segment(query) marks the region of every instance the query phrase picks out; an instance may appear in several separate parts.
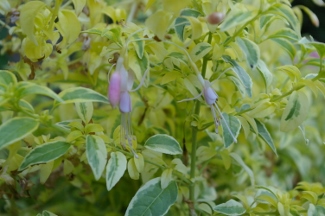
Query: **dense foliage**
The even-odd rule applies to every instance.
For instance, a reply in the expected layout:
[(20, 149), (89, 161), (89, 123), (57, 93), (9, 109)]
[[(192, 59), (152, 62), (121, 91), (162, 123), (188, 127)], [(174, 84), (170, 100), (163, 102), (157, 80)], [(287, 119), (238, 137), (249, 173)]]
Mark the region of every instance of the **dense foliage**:
[[(0, 24), (7, 29), (7, 36), (1, 40), (1, 54), (9, 55), (10, 61), (0, 72), (0, 211), (3, 215), (209, 215), (325, 215), (324, 178), (324, 115), (322, 115), (325, 92), (325, 71), (324, 67), (325, 45), (301, 34), (302, 13), (306, 13), (315, 26), (320, 25), (317, 17), (306, 7), (298, 5), (292, 8), (289, 0), (151, 0), (145, 1), (61, 0), (28, 1), (20, 0), (0, 0), (0, 13), (5, 19)], [(314, 0), (320, 6), (324, 6), (324, 2)]]

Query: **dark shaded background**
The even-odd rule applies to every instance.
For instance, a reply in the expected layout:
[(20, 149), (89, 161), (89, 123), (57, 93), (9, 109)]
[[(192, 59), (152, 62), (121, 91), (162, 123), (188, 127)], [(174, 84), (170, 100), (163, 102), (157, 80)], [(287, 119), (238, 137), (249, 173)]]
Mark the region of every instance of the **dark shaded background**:
[(325, 42), (325, 7), (320, 7), (315, 4), (314, 4), (312, 0), (294, 0), (292, 4), (293, 5), (304, 5), (311, 9), (317, 16), (320, 22), (320, 26), (318, 28), (313, 25), (307, 15), (306, 15), (303, 11), (304, 15), (302, 30), (302, 34), (305, 35), (311, 35), (314, 39), (318, 41)]

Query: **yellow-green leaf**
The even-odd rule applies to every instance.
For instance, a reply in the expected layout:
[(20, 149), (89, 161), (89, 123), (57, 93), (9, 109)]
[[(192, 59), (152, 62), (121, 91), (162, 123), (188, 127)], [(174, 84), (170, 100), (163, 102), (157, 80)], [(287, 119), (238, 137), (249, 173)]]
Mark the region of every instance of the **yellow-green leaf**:
[(63, 38), (59, 45), (58, 45), (60, 49), (64, 48), (67, 45), (69, 45), (77, 39), (80, 33), (81, 29), (81, 25), (76, 15), (73, 11), (69, 10), (60, 10), (59, 14), (58, 15), (59, 21), (57, 25), (56, 26), (58, 29)]
[(125, 156), (125, 155), (120, 152), (111, 152), (111, 158), (110, 158), (106, 167), (106, 182), (107, 190), (110, 191), (118, 182), (122, 176), (123, 176), (127, 166), (127, 160)]
[(38, 128), (39, 123), (37, 120), (27, 117), (16, 117), (7, 121), (0, 126), (0, 149), (1, 149), (17, 141), (22, 139), (33, 132), (34, 131)]
[(149, 30), (150, 30), (160, 39), (164, 39), (164, 35), (165, 36), (170, 25), (172, 21), (172, 14), (169, 12), (160, 10), (156, 12), (149, 17), (148, 18), (145, 23)]
[(106, 147), (104, 142), (99, 136), (91, 135), (87, 135), (86, 140), (86, 153), (87, 159), (92, 170), (96, 180), (98, 180), (101, 176), (105, 168), (107, 157), (107, 152)]
[(44, 2), (40, 1), (31, 1), (22, 5), (22, 6), (20, 9), (20, 22), (21, 28), (23, 33), (27, 35), (27, 36), (34, 44), (34, 45), (38, 46), (38, 43), (35, 37), (34, 26), (34, 22), (35, 18), (40, 11), (46, 7), (46, 5)]
[(42, 163), (46, 163), (54, 160), (58, 158), (66, 153), (70, 147), (70, 144), (66, 142), (60, 141), (54, 141), (52, 142), (46, 143), (36, 147), (27, 154), (24, 159), (21, 165), (20, 166), (19, 170), (23, 170), (29, 166)]
[(79, 15), (82, 11), (84, 7), (86, 4), (86, 0), (72, 0), (73, 4), (74, 4), (74, 8), (77, 15)]
[(130, 160), (129, 158), (128, 165), (128, 172), (131, 179), (138, 180), (139, 178), (139, 173), (135, 164), (134, 159), (135, 158), (131, 158)]
[(173, 180), (172, 175), (173, 170), (171, 169), (167, 169), (163, 171), (161, 177), (161, 188), (164, 189), (169, 185), (172, 180)]
[(92, 102), (84, 102), (78, 103), (79, 102), (75, 103), (76, 110), (78, 114), (78, 115), (85, 123), (89, 123), (90, 119), (92, 118), (93, 110), (93, 106)]
[(309, 108), (309, 102), (307, 96), (302, 92), (298, 92), (296, 91), (291, 94), (287, 105), (283, 113), (281, 118), (280, 129), (281, 130), (285, 132), (292, 130), (298, 127), (306, 118), (308, 114)]

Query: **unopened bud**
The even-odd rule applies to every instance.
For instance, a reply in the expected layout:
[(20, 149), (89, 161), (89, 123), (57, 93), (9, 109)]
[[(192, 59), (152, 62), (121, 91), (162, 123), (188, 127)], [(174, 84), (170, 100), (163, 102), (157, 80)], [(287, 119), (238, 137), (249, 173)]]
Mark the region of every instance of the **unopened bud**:
[(215, 13), (211, 13), (208, 17), (207, 15), (207, 22), (210, 24), (215, 25), (220, 24), (223, 20), (225, 16), (225, 14), (220, 12), (213, 12)]

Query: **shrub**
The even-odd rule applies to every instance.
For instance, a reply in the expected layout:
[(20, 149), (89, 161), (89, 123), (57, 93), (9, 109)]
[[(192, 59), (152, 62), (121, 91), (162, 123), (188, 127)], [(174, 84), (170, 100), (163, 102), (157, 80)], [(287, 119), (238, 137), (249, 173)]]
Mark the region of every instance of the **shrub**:
[(325, 92), (324, 80), (325, 74), (324, 66), (325, 44), (300, 35), (301, 11), (307, 12), (316, 26), (319, 20), (308, 8), (300, 6), (291, 7), (290, 1), (270, 0), (215, 1), (211, 0), (157, 1), (108, 1), (97, 0), (13, 1), (3, 0), (0, 4), (0, 12), (6, 19), (0, 23), (9, 33), (1, 40), (2, 52), (11, 59), (8, 65), (0, 71), (0, 144), (1, 172), (0, 177), (1, 213), (11, 215), (133, 215), (322, 215), (325, 211), (323, 180), (325, 176), (323, 165), (324, 158), (322, 105)]

